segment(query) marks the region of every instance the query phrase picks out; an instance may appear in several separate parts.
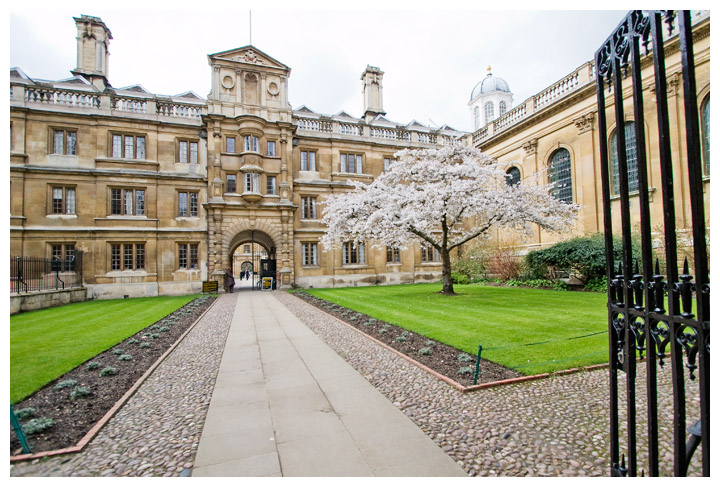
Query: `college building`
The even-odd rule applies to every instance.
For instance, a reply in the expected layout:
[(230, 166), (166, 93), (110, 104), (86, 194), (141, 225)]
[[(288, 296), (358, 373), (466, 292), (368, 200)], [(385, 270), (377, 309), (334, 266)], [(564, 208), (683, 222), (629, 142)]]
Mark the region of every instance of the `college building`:
[[(430, 127), (415, 121), (394, 123), (383, 109), (383, 70), (367, 65), (360, 77), (364, 105), (361, 119), (345, 113), (319, 114), (304, 106), (292, 107), (287, 94), (291, 68), (251, 45), (208, 55), (212, 83), (207, 100), (190, 91), (172, 96), (151, 94), (140, 85), (114, 88), (107, 75), (111, 32), (100, 18), (83, 15), (77, 18), (77, 65), (68, 79), (49, 81), (30, 78), (19, 68), (10, 69), (10, 255), (60, 259), (63, 272), (73, 272), (72, 257), (82, 251), (82, 280), (89, 298), (131, 297), (200, 292), (203, 281), (220, 281), (229, 267), (237, 277), (242, 270), (258, 270), (259, 255), (273, 266), (277, 287), (329, 287), (433, 281), (439, 279), (441, 266), (437, 251), (417, 244), (405, 250), (378, 248), (366, 243), (325, 251), (319, 241), (324, 232), (321, 220), (324, 199), (330, 194), (351, 190), (350, 180), (370, 182), (390, 165), (397, 150), (460, 144), (476, 146), (506, 166), (509, 184), (540, 171), (547, 182), (556, 182), (555, 197), (581, 205), (576, 235), (602, 231), (602, 215), (594, 64), (589, 62), (531, 98), (514, 105), (508, 82), (490, 72), (472, 90), (468, 105), (474, 131), (469, 133), (446, 126)], [(701, 107), (705, 165), (704, 191), (709, 191), (710, 18), (707, 10), (694, 17), (698, 102)], [(678, 39), (667, 40), (666, 55), (679, 74), (670, 77), (674, 132), (683, 133)], [(568, 238), (538, 231), (531, 237), (513, 237), (512, 244), (524, 251)], [(690, 227), (687, 183), (676, 184), (679, 227)], [(679, 146), (680, 135), (672, 140), (677, 174), (684, 174), (685, 148)], [(651, 141), (657, 129), (653, 106), (646, 106), (647, 135)], [(650, 182), (659, 177), (658, 158), (649, 143)], [(645, 74), (648, 92), (653, 90), (651, 61)], [(620, 123), (632, 140), (631, 118)], [(653, 221), (662, 222), (659, 205), (654, 205)], [(634, 147), (627, 145), (631, 173)], [(630, 90), (625, 102), (632, 107)]]

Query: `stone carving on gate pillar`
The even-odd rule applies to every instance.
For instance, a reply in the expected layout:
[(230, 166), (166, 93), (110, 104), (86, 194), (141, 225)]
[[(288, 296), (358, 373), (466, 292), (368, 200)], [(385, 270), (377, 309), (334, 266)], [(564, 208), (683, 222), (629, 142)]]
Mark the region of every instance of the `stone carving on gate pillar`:
[(532, 139), (527, 142), (521, 145), (527, 155), (537, 154), (537, 147), (538, 143), (537, 139)]
[(591, 112), (573, 120), (573, 121), (578, 130), (578, 135), (584, 134), (584, 133), (592, 131), (594, 127), (594, 122), (595, 112)]

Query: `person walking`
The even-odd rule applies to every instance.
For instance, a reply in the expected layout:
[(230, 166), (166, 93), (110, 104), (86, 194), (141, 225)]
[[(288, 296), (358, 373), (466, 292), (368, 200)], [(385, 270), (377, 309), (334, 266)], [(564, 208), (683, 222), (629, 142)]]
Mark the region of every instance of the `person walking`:
[(226, 271), (224, 280), (225, 288), (226, 292), (232, 293), (234, 289), (235, 283), (235, 281), (232, 272), (232, 268), (228, 268)]

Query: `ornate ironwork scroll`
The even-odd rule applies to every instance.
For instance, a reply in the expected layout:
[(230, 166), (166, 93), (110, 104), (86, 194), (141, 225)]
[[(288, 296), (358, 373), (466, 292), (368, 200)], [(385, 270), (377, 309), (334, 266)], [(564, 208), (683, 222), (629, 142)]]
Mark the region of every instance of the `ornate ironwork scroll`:
[[(697, 444), (701, 447), (703, 476), (710, 476), (710, 289), (701, 167), (699, 122), (690, 13), (686, 11), (646, 11), (632, 10), (595, 53), (599, 137), (607, 266), (610, 384), (610, 473), (615, 476), (659, 475), (658, 407), (657, 366), (664, 367), (668, 361), (672, 369), (674, 476), (685, 476)], [(679, 145), (687, 147), (687, 164), (692, 224), (694, 275), (690, 274), (687, 256), (679, 273), (673, 171), (668, 109), (668, 87), (665, 63), (665, 35), (672, 36), (677, 32), (681, 57), (686, 140)], [(659, 147), (665, 252), (660, 256), (653, 255), (645, 137), (645, 112), (642, 88), (641, 46), (645, 55), (652, 50)], [(620, 128), (625, 118), (623, 87), (626, 83), (632, 86), (633, 114), (637, 151), (638, 191), (630, 195), (625, 130), (616, 130), (617, 168), (619, 179), (619, 204), (622, 262), (613, 262), (613, 224), (610, 188), (611, 182), (608, 148), (608, 117)], [(647, 470), (638, 471), (636, 388), (636, 365), (639, 358), (646, 358), (647, 430), (648, 451)], [(640, 219), (640, 255), (633, 255), (630, 207), (630, 197), (638, 199)], [(700, 418), (688, 418), (686, 404), (686, 375), (690, 391), (695, 384), (700, 396)], [(625, 382), (627, 439), (620, 438), (619, 381), (623, 375)], [(661, 273), (659, 257), (664, 258), (665, 274)], [(606, 103), (606, 91), (612, 94), (612, 103)]]

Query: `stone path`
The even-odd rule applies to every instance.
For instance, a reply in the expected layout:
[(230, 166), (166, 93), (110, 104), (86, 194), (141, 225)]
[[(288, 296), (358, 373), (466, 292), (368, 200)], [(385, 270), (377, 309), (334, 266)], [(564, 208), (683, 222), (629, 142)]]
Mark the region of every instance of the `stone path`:
[[(463, 394), (304, 302), (283, 292), (273, 292), (274, 296), (361, 374), (445, 451), (470, 475), (505, 476), (602, 476), (608, 474), (607, 370), (600, 370), (489, 389)], [(238, 293), (223, 296), (85, 450), (80, 454), (12, 465), (10, 476), (176, 476), (189, 474), (194, 465), (198, 444), (207, 412)], [(672, 411), (668, 369), (660, 377), (661, 475), (669, 475), (671, 462)], [(699, 475), (699, 457), (696, 453), (689, 474)], [(690, 409), (698, 407), (695, 399), (689, 401)], [(637, 376), (642, 377), (645, 368), (639, 366)], [(640, 444), (644, 433), (638, 431)], [(638, 400), (643, 400), (639, 387)]]

